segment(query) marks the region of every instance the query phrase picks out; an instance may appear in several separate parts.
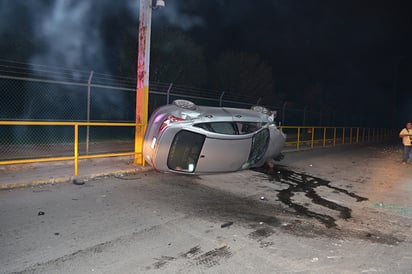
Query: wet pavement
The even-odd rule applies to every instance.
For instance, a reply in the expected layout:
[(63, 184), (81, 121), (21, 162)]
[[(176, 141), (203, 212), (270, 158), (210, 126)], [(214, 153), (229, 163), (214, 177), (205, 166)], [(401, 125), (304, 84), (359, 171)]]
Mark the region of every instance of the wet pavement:
[(339, 212), (339, 218), (347, 220), (347, 219), (351, 218), (351, 209), (334, 202), (327, 200), (327, 197), (323, 197), (316, 192), (316, 188), (323, 186), (333, 190), (334, 193), (341, 193), (349, 196), (353, 198), (358, 202), (369, 200), (367, 198), (359, 196), (342, 188), (335, 187), (330, 185), (331, 182), (320, 178), (297, 172), (287, 169), (285, 166), (277, 165), (272, 168), (266, 167), (254, 169), (257, 171), (269, 175), (267, 179), (274, 183), (279, 183), (288, 185), (288, 188), (280, 190), (277, 196), (282, 203), (294, 209), (298, 214), (307, 216), (318, 220), (324, 224), (328, 228), (337, 226), (336, 219), (330, 216), (312, 211), (303, 205), (293, 202), (292, 198), (296, 193), (300, 192), (310, 199), (312, 203), (334, 210)]

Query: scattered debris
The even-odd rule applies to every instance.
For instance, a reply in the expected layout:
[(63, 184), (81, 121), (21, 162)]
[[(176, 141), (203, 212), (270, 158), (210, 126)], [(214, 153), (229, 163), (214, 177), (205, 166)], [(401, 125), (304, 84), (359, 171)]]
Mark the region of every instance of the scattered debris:
[(327, 256), (328, 259), (337, 259), (341, 257), (342, 256)]
[(59, 236), (61, 234), (57, 232), (55, 233), (54, 234), (54, 235)]
[(86, 183), (83, 181), (79, 181), (75, 179), (74, 178), (72, 182), (74, 183), (72, 184), (79, 185), (83, 185)]
[(46, 214), (44, 213), (46, 212), (40, 211), (38, 212), (38, 216), (42, 216)]
[(259, 222), (260, 226), (261, 225), (265, 224), (263, 222)]
[(262, 197), (261, 195), (260, 200), (265, 200), (266, 199), (263, 195)]
[(315, 257), (313, 258), (312, 258), (311, 262), (315, 262), (319, 261), (319, 258)]
[(234, 224), (233, 223), (232, 221), (231, 221), (226, 223), (225, 223), (221, 225), (221, 228), (229, 227)]

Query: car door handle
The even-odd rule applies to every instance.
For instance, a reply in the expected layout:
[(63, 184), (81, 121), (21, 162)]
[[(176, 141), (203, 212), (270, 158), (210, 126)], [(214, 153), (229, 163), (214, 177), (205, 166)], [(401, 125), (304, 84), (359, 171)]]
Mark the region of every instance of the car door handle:
[(201, 155), (200, 158), (205, 158), (205, 155)]

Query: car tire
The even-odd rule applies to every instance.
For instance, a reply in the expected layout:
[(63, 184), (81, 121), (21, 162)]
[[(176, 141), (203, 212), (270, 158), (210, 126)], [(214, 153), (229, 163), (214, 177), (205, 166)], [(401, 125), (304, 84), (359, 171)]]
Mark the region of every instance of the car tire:
[(262, 106), (253, 106), (252, 105), (251, 110), (261, 113), (268, 115), (272, 114), (270, 113), (272, 112), (268, 109)]
[(173, 101), (173, 104), (179, 107), (184, 109), (195, 110), (196, 108), (196, 104), (188, 100), (180, 99)]

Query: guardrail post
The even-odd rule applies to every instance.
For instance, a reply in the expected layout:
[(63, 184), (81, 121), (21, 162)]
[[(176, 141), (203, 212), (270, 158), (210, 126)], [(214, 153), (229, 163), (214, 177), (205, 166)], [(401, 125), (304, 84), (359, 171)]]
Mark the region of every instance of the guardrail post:
[(360, 130), (361, 129), (357, 128), (356, 133), (356, 144), (359, 144), (359, 136)]
[(334, 137), (333, 144), (335, 147), (336, 143), (337, 129), (335, 126), (334, 131)]
[(326, 141), (327, 133), (326, 135), (327, 131), (327, 129), (325, 126), (324, 130), (323, 143), (323, 147), (326, 147)]
[(371, 136), (370, 133), (371, 135), (371, 130), (372, 129), (368, 128), (368, 144), (371, 140)]
[(350, 144), (354, 143), (353, 142), (353, 129), (351, 126), (350, 131)]
[(366, 130), (364, 127), (362, 130), (362, 143), (364, 143), (365, 142)]
[(298, 127), (297, 138), (297, 151), (299, 151), (300, 147), (300, 127)]
[(342, 128), (342, 144), (346, 143), (345, 142), (345, 128)]
[(78, 174), (78, 123), (75, 123), (74, 128), (74, 176), (77, 176)]

